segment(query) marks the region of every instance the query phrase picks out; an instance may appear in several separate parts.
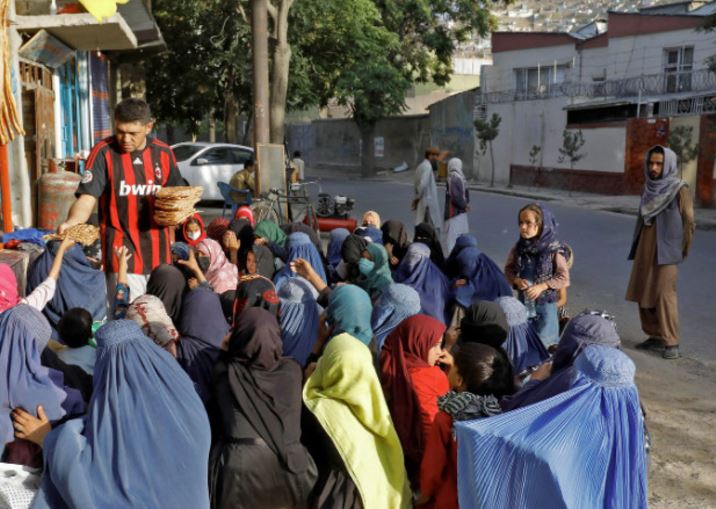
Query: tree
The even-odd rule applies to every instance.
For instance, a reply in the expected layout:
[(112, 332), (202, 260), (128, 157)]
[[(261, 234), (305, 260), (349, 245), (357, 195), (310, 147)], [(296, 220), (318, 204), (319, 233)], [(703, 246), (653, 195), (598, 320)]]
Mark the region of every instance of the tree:
[(529, 159), (532, 166), (537, 166), (537, 163), (539, 160), (541, 150), (541, 146), (533, 145), (529, 153)]
[(587, 155), (584, 153), (578, 153), (585, 143), (585, 141), (581, 129), (574, 133), (570, 133), (566, 128), (563, 132), (563, 145), (558, 150), (561, 155), (558, 158), (558, 162), (562, 163), (568, 159), (571, 169), (574, 169), (574, 164)]
[[(701, 28), (702, 31), (710, 32), (716, 29), (716, 14), (712, 14), (707, 16), (704, 23)], [(716, 72), (716, 54), (709, 57), (706, 62), (712, 72)]]
[(479, 140), (481, 153), (484, 155), (489, 147), (491, 163), (491, 173), (490, 186), (494, 188), (495, 172), (495, 165), (492, 141), (499, 135), (499, 126), (502, 119), (497, 113), (493, 113), (489, 121), (478, 118), (474, 121), (474, 123), (476, 130), (476, 136)]
[(271, 143), (278, 144), (284, 144), (284, 128), (291, 56), (292, 52), (288, 34), (289, 20), (289, 12), (295, 0), (268, 0), (268, 10), (273, 26), (272, 33), (275, 40), (271, 72), (270, 105), (270, 135)]
[(668, 146), (675, 152), (678, 157), (679, 172), (682, 173), (684, 164), (687, 164), (698, 156), (699, 152), (699, 145), (692, 143), (693, 135), (693, 127), (683, 125), (670, 128), (667, 142)]
[(147, 57), (142, 63), (147, 75), (147, 98), (158, 120), (167, 124), (182, 125), (193, 135), (198, 134), (200, 125), (210, 111), (224, 121), (228, 141), (238, 141), (236, 130), (237, 119), (241, 111), (247, 111), (249, 102), (240, 103), (240, 98), (250, 97), (251, 90), (250, 33), (248, 22), (239, 1), (229, 2), (218, 0), (154, 0), (153, 13), (167, 44), (167, 51)]

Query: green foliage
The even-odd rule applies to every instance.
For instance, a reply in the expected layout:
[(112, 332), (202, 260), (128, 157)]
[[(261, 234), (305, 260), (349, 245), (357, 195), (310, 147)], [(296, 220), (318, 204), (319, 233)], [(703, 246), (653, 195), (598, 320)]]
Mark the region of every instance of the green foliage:
[[(713, 31), (716, 27), (716, 13), (706, 17), (705, 21), (701, 28), (701, 30), (709, 32)], [(712, 72), (716, 72), (716, 54), (707, 58), (706, 62), (709, 68)]]
[(154, 0), (152, 7), (154, 16), (167, 44), (167, 51), (148, 57), (142, 64), (147, 71), (147, 99), (159, 121), (176, 125), (182, 125), (192, 133), (197, 133), (202, 120), (213, 108), (217, 117), (222, 118), (227, 96), (250, 97), (251, 76), (250, 45), (250, 27), (237, 10), (239, 3), (219, 0)]
[(699, 145), (692, 143), (693, 137), (693, 127), (682, 125), (670, 128), (667, 140), (668, 146), (677, 154), (680, 167), (688, 163), (697, 157), (699, 152)]
[(541, 151), (541, 147), (536, 145), (533, 145), (529, 153), (529, 159), (532, 166), (536, 166), (539, 159), (539, 156)]
[(499, 126), (502, 119), (497, 113), (493, 113), (489, 121), (480, 119), (479, 118), (474, 121), (474, 125), (476, 129), (476, 136), (480, 142), (480, 149), (483, 155), (486, 153), (488, 145), (499, 135)]
[(558, 149), (560, 155), (557, 160), (561, 163), (568, 159), (571, 168), (573, 168), (574, 164), (587, 155), (579, 152), (585, 143), (585, 140), (581, 129), (574, 133), (570, 133), (566, 128), (563, 132), (563, 143), (562, 147)]

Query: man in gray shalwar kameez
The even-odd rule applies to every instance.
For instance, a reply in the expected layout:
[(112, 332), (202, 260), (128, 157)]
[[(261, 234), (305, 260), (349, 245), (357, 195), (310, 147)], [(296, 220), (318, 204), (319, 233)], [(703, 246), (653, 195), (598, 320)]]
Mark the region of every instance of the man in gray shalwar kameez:
[(425, 153), (425, 159), (417, 166), (414, 181), (414, 199), (412, 203), (412, 207), (416, 212), (415, 225), (422, 223), (430, 223), (437, 231), (439, 237), (442, 227), (442, 216), (439, 204), (436, 184), (433, 167), (433, 163), (436, 162), (439, 155), (438, 149), (434, 148), (428, 148)]

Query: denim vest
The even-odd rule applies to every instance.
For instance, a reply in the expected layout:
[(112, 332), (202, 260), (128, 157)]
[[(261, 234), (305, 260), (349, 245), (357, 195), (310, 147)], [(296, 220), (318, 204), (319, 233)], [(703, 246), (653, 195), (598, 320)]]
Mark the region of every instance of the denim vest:
[[(680, 208), (679, 194), (678, 193), (668, 206), (660, 213), (655, 217), (657, 244), (657, 265), (679, 264), (683, 259), (684, 238), (683, 223)], [(635, 256), (641, 232), (644, 225), (641, 215), (637, 219), (636, 226), (628, 259), (633, 260)]]

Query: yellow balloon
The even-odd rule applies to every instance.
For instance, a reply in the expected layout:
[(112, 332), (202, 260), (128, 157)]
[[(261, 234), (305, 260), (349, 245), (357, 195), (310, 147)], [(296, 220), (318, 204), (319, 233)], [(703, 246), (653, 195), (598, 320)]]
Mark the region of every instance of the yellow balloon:
[(117, 4), (126, 4), (130, 0), (80, 0), (81, 3), (87, 10), (91, 14), (100, 22), (104, 21), (104, 19), (112, 17), (117, 11)]

